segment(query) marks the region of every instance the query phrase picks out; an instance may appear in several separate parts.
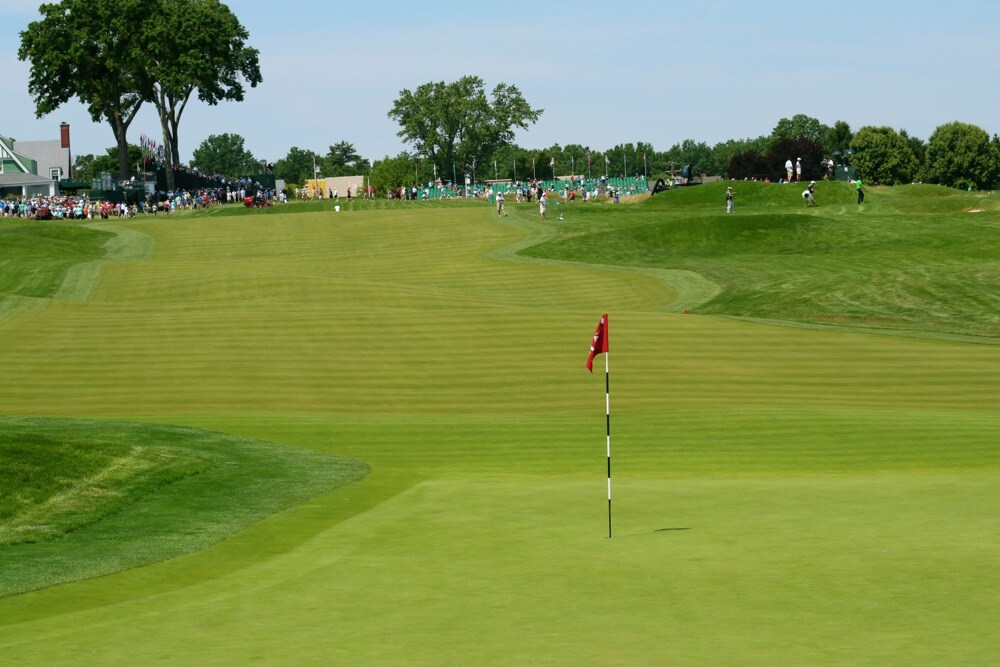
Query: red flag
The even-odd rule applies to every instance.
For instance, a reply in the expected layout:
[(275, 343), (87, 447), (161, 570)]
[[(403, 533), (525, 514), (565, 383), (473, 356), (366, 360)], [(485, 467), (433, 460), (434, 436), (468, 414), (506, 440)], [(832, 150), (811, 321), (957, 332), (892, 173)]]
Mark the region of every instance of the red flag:
[(609, 348), (608, 329), (608, 315), (604, 313), (598, 324), (594, 334), (592, 343), (586, 365), (587, 369), (592, 372), (593, 368), (593, 360), (598, 354), (607, 353)]

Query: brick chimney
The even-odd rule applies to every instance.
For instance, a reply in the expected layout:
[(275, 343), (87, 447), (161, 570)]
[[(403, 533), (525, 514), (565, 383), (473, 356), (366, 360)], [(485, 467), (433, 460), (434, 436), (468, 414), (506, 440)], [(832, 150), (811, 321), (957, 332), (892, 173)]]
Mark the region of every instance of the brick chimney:
[(70, 149), (70, 127), (68, 123), (62, 122), (60, 126), (60, 134), (61, 148), (67, 150), (67, 179), (72, 179), (72, 161)]

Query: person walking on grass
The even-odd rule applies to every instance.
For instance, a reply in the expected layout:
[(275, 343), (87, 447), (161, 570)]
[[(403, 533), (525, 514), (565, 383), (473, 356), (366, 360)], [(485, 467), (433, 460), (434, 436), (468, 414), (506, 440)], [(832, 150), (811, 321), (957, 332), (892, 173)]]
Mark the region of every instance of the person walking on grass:
[(809, 185), (806, 190), (803, 191), (802, 196), (804, 198), (806, 207), (813, 206), (817, 206), (814, 193), (815, 187), (815, 181), (812, 181)]
[(507, 215), (504, 206), (504, 197), (502, 192), (497, 192), (496, 196), (496, 200), (497, 212), (499, 216), (504, 217)]
[(726, 213), (733, 213), (734, 211), (733, 191), (732, 187), (727, 187), (726, 194)]
[(855, 186), (857, 194), (857, 204), (864, 204), (864, 193), (862, 180), (859, 176), (855, 182)]

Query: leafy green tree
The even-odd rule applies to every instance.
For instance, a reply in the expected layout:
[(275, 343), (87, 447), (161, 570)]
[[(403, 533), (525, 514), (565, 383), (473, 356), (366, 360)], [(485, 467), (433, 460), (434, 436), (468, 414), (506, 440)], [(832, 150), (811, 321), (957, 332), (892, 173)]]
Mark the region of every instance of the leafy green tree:
[(116, 141), (119, 178), (126, 178), (130, 169), (126, 133), (143, 102), (134, 65), (142, 59), (141, 41), (135, 38), (137, 26), (142, 24), (149, 11), (146, 0), (63, 0), (57, 4), (42, 4), (39, 8), (42, 18), (29, 24), (20, 34), (19, 60), (30, 62), (28, 91), (34, 100), (36, 117), (46, 116), (76, 96), (85, 106), (94, 122), (108, 121)]
[(832, 129), (821, 123), (818, 119), (802, 114), (796, 114), (791, 119), (785, 118), (780, 119), (772, 132), (771, 137), (772, 144), (778, 140), (787, 139), (808, 139), (822, 146)]
[(908, 141), (891, 127), (866, 126), (859, 129), (852, 140), (851, 148), (854, 152), (852, 161), (862, 179), (878, 184), (893, 185), (912, 182), (916, 175), (918, 164)]
[(209, 175), (220, 174), (232, 178), (237, 178), (261, 172), (263, 167), (245, 147), (245, 141), (243, 137), (237, 134), (224, 133), (220, 135), (211, 135), (203, 141), (199, 147), (193, 151), (192, 166)]
[(417, 154), (427, 158), (436, 165), (439, 173), (451, 173), (454, 164), (459, 169), (475, 160), (481, 161), (512, 141), (515, 127), (525, 129), (539, 118), (543, 110), (532, 108), (515, 86), (503, 83), (497, 84), (487, 98), (482, 78), (474, 76), (466, 76), (452, 83), (432, 82), (421, 85), (413, 91), (406, 89), (401, 91), (387, 115), (398, 122), (401, 128), (397, 135), (413, 145)]
[(314, 178), (313, 168), (315, 164), (318, 168), (321, 164), (321, 158), (315, 152), (297, 147), (292, 147), (286, 156), (275, 163), (275, 179), (281, 179), (287, 182), (302, 184), (305, 180)]
[[(420, 162), (418, 157), (404, 151), (393, 157), (388, 157), (374, 162), (369, 177), (370, 184), (376, 188), (376, 192), (380, 195), (387, 189), (395, 189), (399, 187), (410, 187), (421, 184), (425, 179), (420, 172)], [(458, 176), (462, 181), (462, 172), (458, 172)]]
[[(262, 80), (257, 50), (246, 45), (248, 33), (226, 5), (217, 0), (148, 0), (149, 19), (142, 23), (142, 60), (137, 64), (144, 97), (155, 105), (160, 119), (165, 148), (173, 164), (180, 164), (178, 129), (182, 115), (192, 95), (197, 92), (198, 100), (214, 106), (224, 100), (241, 102), (244, 98), (244, 82), (255, 88)], [(173, 172), (168, 170), (168, 182)]]
[[(109, 147), (104, 155), (95, 155), (91, 154), (77, 155), (74, 159), (74, 165), (73, 170), (74, 180), (87, 183), (100, 177), (101, 173), (118, 173), (118, 147)], [(130, 167), (142, 162), (142, 150), (138, 145), (128, 144), (126, 151), (127, 159)]]
[(908, 144), (917, 162), (917, 167), (914, 176), (917, 179), (923, 179), (923, 172), (926, 160), (927, 143), (918, 137), (912, 136), (904, 129), (900, 129), (898, 133)]
[(330, 176), (350, 176), (367, 174), (371, 168), (370, 163), (359, 154), (352, 143), (345, 141), (341, 141), (329, 147), (329, 151), (322, 159), (324, 174)]
[[(711, 152), (710, 168), (706, 169), (707, 173), (715, 175), (729, 174), (733, 159), (737, 156), (745, 156), (752, 152), (758, 160), (767, 151), (768, 143), (768, 137), (757, 137), (759, 138), (735, 139), (721, 142), (712, 147)], [(762, 170), (752, 169), (745, 177), (762, 176), (770, 170)], [(744, 174), (738, 177), (743, 178)]]
[(843, 153), (849, 148), (854, 135), (848, 123), (842, 120), (837, 120), (827, 135), (823, 143), (824, 149), (829, 153), (836, 151)]
[(977, 126), (960, 122), (953, 122), (939, 126), (929, 138), (926, 154), (926, 168), (927, 180), (933, 183), (964, 189), (972, 188), (977, 189), (992, 188), (1000, 175), (1000, 157), (997, 153), (996, 144), (991, 143), (989, 135)]
[(678, 172), (686, 165), (690, 165), (692, 177), (696, 178), (700, 173), (721, 173), (721, 168), (716, 172), (711, 148), (704, 142), (698, 142), (691, 139), (685, 139), (681, 143), (673, 145), (665, 152), (664, 156), (667, 163), (673, 163)]

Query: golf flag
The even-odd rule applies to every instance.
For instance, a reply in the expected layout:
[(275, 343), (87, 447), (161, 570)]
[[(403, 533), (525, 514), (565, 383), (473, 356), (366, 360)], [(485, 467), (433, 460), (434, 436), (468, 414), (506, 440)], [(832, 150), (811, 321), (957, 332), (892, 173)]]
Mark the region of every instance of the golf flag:
[(608, 316), (606, 313), (601, 317), (594, 334), (590, 351), (586, 364), (587, 369), (593, 373), (593, 360), (598, 354), (607, 353), (609, 349), (608, 328)]
[(606, 369), (605, 379), (606, 397), (606, 435), (607, 457), (607, 486), (608, 508), (608, 538), (612, 539), (612, 496), (611, 473), (611, 432), (610, 409), (610, 384), (608, 362), (609, 339), (608, 334), (608, 316), (605, 312), (600, 320), (594, 334), (586, 366), (592, 373), (593, 360), (596, 355), (605, 353)]

